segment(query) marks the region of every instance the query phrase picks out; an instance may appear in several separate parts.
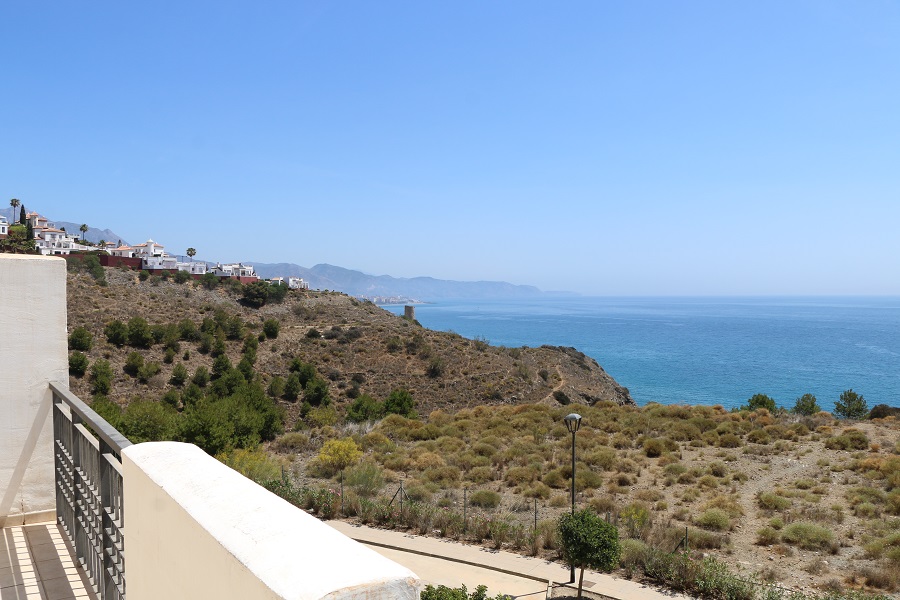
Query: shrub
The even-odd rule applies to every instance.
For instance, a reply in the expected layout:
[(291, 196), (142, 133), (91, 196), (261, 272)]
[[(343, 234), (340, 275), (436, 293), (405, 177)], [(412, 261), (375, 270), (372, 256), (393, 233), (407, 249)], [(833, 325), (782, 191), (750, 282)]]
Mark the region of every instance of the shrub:
[(337, 439), (327, 440), (320, 451), (318, 457), (319, 462), (334, 473), (344, 469), (358, 461), (362, 454), (355, 442), (349, 438)]
[(385, 482), (382, 468), (373, 462), (368, 460), (360, 463), (346, 472), (344, 476), (344, 482), (348, 485), (359, 495), (367, 498), (376, 496), (383, 486)]
[(772, 511), (781, 510), (785, 510), (791, 506), (791, 500), (783, 497), (771, 492), (760, 492), (757, 497), (757, 502), (760, 508)]
[(499, 505), (501, 498), (500, 494), (496, 492), (488, 490), (479, 490), (469, 495), (469, 503), (473, 506), (489, 509), (494, 509)]
[(854, 449), (859, 450), (864, 450), (869, 448), (869, 440), (863, 432), (853, 428), (849, 428), (843, 431), (841, 435), (829, 438), (824, 442), (827, 449), (848, 450)]
[(158, 374), (161, 370), (160, 364), (156, 362), (147, 362), (138, 369), (137, 376), (138, 380), (142, 383), (148, 383), (151, 378)]
[(360, 422), (378, 419), (382, 414), (382, 406), (377, 400), (366, 394), (361, 394), (352, 402), (348, 409), (347, 415), (347, 419), (354, 422)]
[(383, 403), (383, 414), (397, 414), (409, 418), (414, 418), (415, 414), (414, 408), (414, 401), (410, 392), (401, 388), (392, 391), (388, 397)]
[(653, 458), (658, 457), (665, 451), (665, 446), (662, 440), (655, 438), (644, 440), (643, 449), (647, 457)]
[(188, 378), (189, 374), (186, 367), (183, 364), (179, 363), (173, 369), (170, 381), (171, 384), (177, 387), (182, 387), (186, 382)]
[(205, 366), (201, 365), (202, 366), (198, 366), (192, 378), (191, 382), (200, 388), (204, 387), (209, 383), (210, 379), (209, 371)]
[(140, 369), (144, 364), (144, 359), (142, 354), (138, 352), (131, 352), (127, 358), (123, 369), (125, 373), (133, 377), (137, 376)]
[(826, 528), (809, 523), (803, 522), (796, 522), (788, 525), (783, 529), (782, 536), (782, 540), (789, 544), (794, 545), (806, 550), (831, 550), (835, 553), (837, 549), (832, 531)]
[(228, 452), (218, 454), (215, 458), (250, 479), (259, 483), (273, 480), (281, 476), (281, 463), (271, 458), (262, 450), (235, 449)]
[(146, 320), (140, 317), (134, 317), (128, 321), (127, 330), (127, 339), (129, 345), (140, 348), (148, 348), (152, 346), (154, 342), (154, 338), (150, 327)]
[(696, 520), (697, 525), (706, 529), (717, 531), (723, 531), (730, 528), (730, 519), (728, 513), (722, 510), (716, 508), (712, 508), (703, 512)]
[(117, 346), (121, 346), (127, 343), (128, 337), (126, 325), (120, 321), (114, 320), (106, 325), (104, 329), (104, 334), (106, 337), (108, 342)]
[(69, 336), (68, 341), (68, 347), (70, 350), (74, 350), (86, 352), (91, 349), (93, 341), (93, 337), (89, 331), (83, 327), (76, 327)]
[(280, 322), (276, 319), (268, 319), (263, 322), (263, 332), (267, 338), (271, 339), (275, 339), (278, 337), (280, 329)]
[(757, 531), (757, 535), (756, 544), (766, 546), (773, 545), (779, 543), (781, 539), (781, 535), (775, 528), (767, 526)]
[(91, 390), (92, 394), (106, 395), (110, 392), (113, 373), (109, 362), (99, 358), (92, 366), (90, 372), (90, 380), (92, 385)]
[(69, 356), (69, 373), (74, 376), (80, 378), (84, 376), (88, 368), (89, 361), (86, 355), (78, 351), (74, 351)]
[(464, 584), (459, 588), (451, 588), (441, 585), (435, 587), (429, 584), (425, 587), (420, 596), (421, 600), (510, 600), (510, 596), (499, 594), (495, 597), (487, 597), (487, 587), (483, 585), (477, 586), (476, 590), (469, 595), (467, 588)]

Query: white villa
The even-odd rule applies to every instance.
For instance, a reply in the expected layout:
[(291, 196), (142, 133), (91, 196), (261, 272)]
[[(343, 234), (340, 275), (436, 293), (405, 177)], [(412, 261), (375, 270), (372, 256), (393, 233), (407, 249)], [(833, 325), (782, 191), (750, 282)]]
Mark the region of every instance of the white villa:
[(164, 246), (155, 242), (151, 239), (141, 244), (138, 244), (133, 247), (133, 256), (138, 258), (161, 257), (167, 256), (164, 247)]
[(242, 263), (236, 263), (228, 264), (216, 263), (218, 264), (210, 271), (217, 276), (222, 277), (256, 277), (254, 269), (251, 265), (245, 265)]
[(0, 240), (8, 236), (8, 231), (9, 225), (7, 221), (6, 217), (0, 216)]
[(287, 285), (291, 289), (309, 289), (309, 284), (301, 278), (295, 277), (290, 277), (286, 278), (282, 277), (276, 277), (268, 280), (270, 283)]
[(80, 244), (77, 235), (73, 236), (64, 230), (57, 228), (44, 217), (35, 212), (25, 215), (32, 228), (36, 248), (42, 255), (69, 255), (72, 251), (89, 250), (94, 248)]
[(200, 261), (191, 261), (189, 262), (177, 262), (177, 269), (180, 271), (185, 271), (192, 275), (202, 275), (208, 273), (208, 266), (206, 262)]

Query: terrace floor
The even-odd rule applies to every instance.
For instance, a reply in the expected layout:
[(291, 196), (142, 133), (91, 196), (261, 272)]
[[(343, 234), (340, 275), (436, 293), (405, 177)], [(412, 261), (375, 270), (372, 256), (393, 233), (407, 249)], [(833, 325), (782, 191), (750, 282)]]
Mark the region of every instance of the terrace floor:
[(73, 558), (73, 548), (56, 522), (0, 528), (0, 600), (97, 600), (86, 574)]

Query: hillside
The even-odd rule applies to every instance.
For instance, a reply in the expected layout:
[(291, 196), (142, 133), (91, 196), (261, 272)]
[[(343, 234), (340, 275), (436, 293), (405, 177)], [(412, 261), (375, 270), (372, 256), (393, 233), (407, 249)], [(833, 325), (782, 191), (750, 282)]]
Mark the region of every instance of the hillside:
[[(181, 363), (193, 374), (200, 365), (212, 369), (213, 357), (190, 348), (194, 345), (181, 340), (178, 358), (166, 365), (163, 343), (140, 351), (146, 360), (160, 363), (161, 371), (144, 385), (122, 372), (128, 355), (136, 349), (128, 346), (119, 347), (104, 341), (104, 325), (115, 319), (125, 322), (137, 314), (153, 325), (175, 324), (187, 318), (198, 326), (219, 309), (244, 321), (247, 331), (257, 334), (266, 318), (280, 321), (279, 338), (260, 344), (255, 368), (264, 386), (275, 376), (287, 377), (290, 360), (297, 358), (314, 365), (328, 383), (329, 393), (340, 413), (350, 403), (349, 395), (364, 393), (381, 400), (399, 387), (411, 391), (419, 413), (426, 415), (435, 408), (452, 409), (482, 405), (540, 402), (559, 404), (555, 397), (585, 404), (603, 400), (619, 403), (633, 403), (627, 392), (592, 359), (571, 348), (502, 348), (449, 333), (430, 331), (375, 306), (338, 293), (293, 291), (283, 302), (255, 309), (242, 306), (237, 293), (223, 287), (211, 291), (193, 283), (179, 284), (153, 278), (142, 283), (135, 272), (107, 268), (108, 287), (100, 287), (86, 274), (69, 275), (69, 330), (83, 326), (94, 336), (94, 346), (87, 354), (92, 361), (105, 356), (115, 373), (109, 398), (123, 405), (133, 396), (156, 399), (171, 387), (168, 383), (174, 366)], [(226, 353), (234, 365), (240, 361), (243, 339), (228, 341)], [(91, 397), (88, 379), (72, 378), (72, 389), (83, 398)], [(283, 402), (292, 428), (299, 409), (296, 403)], [(311, 329), (323, 335), (310, 338)]]

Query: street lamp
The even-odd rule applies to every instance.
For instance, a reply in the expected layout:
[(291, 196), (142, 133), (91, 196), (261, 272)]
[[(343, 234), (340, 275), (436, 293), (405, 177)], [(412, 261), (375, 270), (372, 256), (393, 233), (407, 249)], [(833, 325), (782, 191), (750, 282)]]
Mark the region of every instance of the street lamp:
[[(571, 483), (571, 512), (574, 516), (575, 508), (575, 435), (579, 428), (582, 418), (580, 414), (572, 413), (564, 417), (564, 421), (568, 430), (572, 435), (572, 460)], [(573, 563), (571, 566), (571, 582), (574, 583), (575, 579), (575, 567)]]

